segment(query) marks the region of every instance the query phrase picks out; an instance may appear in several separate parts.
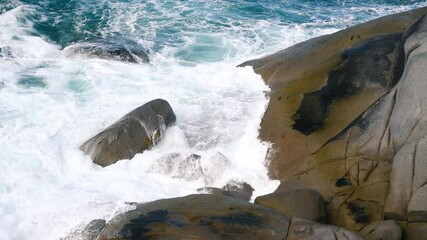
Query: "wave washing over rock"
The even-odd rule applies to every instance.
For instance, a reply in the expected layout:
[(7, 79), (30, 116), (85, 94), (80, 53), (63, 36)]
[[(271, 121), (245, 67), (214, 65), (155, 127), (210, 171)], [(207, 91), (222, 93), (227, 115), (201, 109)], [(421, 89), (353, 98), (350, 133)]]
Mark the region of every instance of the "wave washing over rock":
[[(360, 239), (359, 233), (371, 239), (390, 235), (399, 240), (403, 233), (409, 240), (425, 235), (423, 191), (423, 104), (422, 63), (424, 35), (423, 9), (370, 22), (283, 49), (304, 40), (333, 32), (382, 16), (424, 6), (424, 1), (300, 1), (175, 1), (171, 0), (149, 1), (43, 1), (12, 0), (0, 2), (0, 168), (0, 239), (143, 239), (148, 236), (161, 238), (238, 239), (256, 238), (261, 239)], [(156, 109), (142, 106), (154, 99), (164, 99), (173, 110), (174, 120), (170, 121)], [(104, 154), (103, 145), (113, 160), (99, 166), (93, 153)], [(249, 59), (256, 59), (243, 64), (253, 66), (256, 73), (250, 68), (235, 68)], [(88, 149), (84, 143), (93, 136), (102, 136), (92, 141)]]

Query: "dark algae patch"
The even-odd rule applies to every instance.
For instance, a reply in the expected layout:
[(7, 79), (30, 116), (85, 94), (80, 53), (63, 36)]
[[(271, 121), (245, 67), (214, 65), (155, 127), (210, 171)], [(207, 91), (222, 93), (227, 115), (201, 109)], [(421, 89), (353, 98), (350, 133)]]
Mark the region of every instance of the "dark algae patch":
[(150, 229), (149, 225), (155, 223), (161, 223), (166, 222), (169, 218), (169, 211), (165, 210), (154, 210), (156, 211), (151, 211), (146, 215), (141, 214), (137, 218), (133, 219), (127, 224), (123, 226), (119, 233), (124, 239), (129, 240), (140, 240), (149, 239), (149, 236), (145, 236), (145, 233), (149, 233)]
[(236, 214), (231, 214), (227, 216), (218, 217), (217, 220), (218, 220), (225, 224), (233, 224), (246, 225), (253, 226), (257, 225), (261, 223), (261, 219), (257, 216), (251, 213), (234, 213)]
[(358, 47), (349, 49), (343, 52), (341, 56), (342, 62), (329, 73), (326, 86), (317, 91), (305, 93), (298, 109), (291, 119), (295, 122), (292, 127), (296, 130), (306, 135), (309, 135), (321, 128), (326, 120), (329, 111), (334, 101), (342, 99), (349, 96), (358, 94), (363, 89), (374, 86), (380, 86), (384, 88), (391, 88), (394, 69), (391, 59), (396, 57), (401, 37), (401, 34), (392, 34), (383, 36), (377, 37)]
[(341, 187), (351, 185), (351, 183), (349, 179), (344, 177), (343, 178), (337, 179), (335, 183), (336, 188), (337, 187)]
[(351, 202), (347, 203), (347, 209), (350, 210), (351, 214), (353, 215), (353, 219), (356, 223), (365, 224), (369, 223), (370, 218), (365, 209), (355, 203)]

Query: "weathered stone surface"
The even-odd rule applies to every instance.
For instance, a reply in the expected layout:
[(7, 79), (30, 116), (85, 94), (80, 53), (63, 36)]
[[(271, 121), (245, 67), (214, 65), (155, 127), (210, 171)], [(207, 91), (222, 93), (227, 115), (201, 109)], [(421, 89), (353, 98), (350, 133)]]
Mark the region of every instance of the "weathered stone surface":
[(122, 159), (131, 159), (135, 154), (140, 153), (154, 146), (162, 137), (167, 126), (171, 125), (175, 122), (176, 117), (172, 109), (167, 101), (160, 99), (155, 99), (141, 106), (127, 114), (115, 123), (88, 140), (81, 145), (80, 149), (87, 154), (91, 156), (93, 162), (104, 167), (114, 163)]
[(401, 240), (402, 238), (402, 230), (400, 226), (394, 221), (393, 220), (390, 220), (386, 221), (382, 221), (374, 222), (370, 224), (361, 230), (360, 234), (366, 239), (364, 240)]
[[(383, 216), (397, 216), (401, 219), (406, 219), (408, 210), (410, 219), (419, 221), (424, 218), (424, 203), (417, 199), (425, 198), (422, 184), (414, 188), (413, 181), (422, 182), (424, 169), (419, 161), (419, 174), (413, 174), (409, 163), (406, 159), (412, 159), (410, 146), (405, 146), (427, 134), (427, 127), (422, 118), (425, 106), (419, 107), (425, 102), (422, 92), (427, 92), (425, 81), (426, 71), (421, 51), (426, 34), (420, 34), (427, 8), (419, 9), (381, 18), (329, 35), (316, 38), (294, 46), (267, 57), (246, 62), (242, 66), (251, 65), (272, 89), (269, 105), (261, 124), (260, 138), (273, 144), (268, 156), (271, 176), (281, 180), (281, 189), (294, 190), (309, 188), (320, 192), (327, 204), (327, 221), (353, 230), (360, 230), (371, 222), (383, 220)], [(389, 186), (390, 174), (392, 179), (401, 179), (399, 172), (391, 174), (393, 163), (393, 171), (398, 171), (394, 164), (405, 166), (401, 173), (405, 179), (393, 186)], [(409, 175), (420, 176), (421, 181), (406, 179)], [(387, 194), (390, 200), (384, 210)], [(389, 187), (393, 197), (389, 195)], [(402, 159), (395, 162), (396, 158)]]
[(356, 234), (347, 230), (333, 226), (320, 224), (309, 221), (296, 218), (293, 218), (291, 223), (287, 240), (324, 240), (328, 239), (333, 240), (363, 240), (363, 238)]
[(300, 189), (302, 190), (279, 191), (266, 195), (257, 197), (255, 200), (255, 204), (258, 204), (262, 206), (267, 207), (292, 216), (313, 221), (324, 222), (326, 219), (325, 205), (321, 195), (317, 191), (309, 189)]
[(243, 200), (248, 201), (251, 199), (254, 189), (247, 183), (234, 180), (231, 180), (224, 186), (222, 188), (208, 187), (201, 188), (197, 190), (200, 193), (205, 193), (217, 195), (221, 195), (235, 198)]
[(102, 219), (95, 219), (90, 222), (86, 225), (84, 229), (75, 231), (71, 234), (63, 239), (64, 240), (96, 240), (96, 239), (101, 232), (104, 227), (105, 227), (106, 223), (106, 221)]
[(141, 45), (136, 42), (129, 39), (120, 38), (110, 38), (106, 39), (98, 39), (88, 42), (81, 42), (64, 48), (64, 51), (67, 56), (73, 56), (82, 57), (97, 58), (114, 60), (135, 63), (145, 63), (149, 62), (149, 56), (146, 50)]
[(417, 223), (409, 223), (406, 228), (405, 235), (405, 240), (418, 240), (425, 239), (427, 235), (427, 223), (425, 222), (421, 222)]
[(425, 158), (427, 151), (427, 141), (425, 137), (427, 134), (427, 97), (425, 94), (427, 90), (427, 86), (425, 83), (427, 72), (425, 66), (427, 62), (427, 18), (424, 18), (419, 24), (412, 35), (410, 35), (405, 45), (407, 60), (403, 76), (397, 87), (397, 92), (396, 101), (393, 112), (390, 118), (390, 137), (394, 147), (399, 150), (393, 161), (393, 170), (391, 175), (390, 190), (387, 199), (384, 214), (387, 218), (398, 219), (406, 219), (411, 222), (420, 221), (427, 221), (427, 205), (425, 200), (427, 196), (427, 190), (426, 186), (427, 178), (427, 162)]
[(359, 44), (374, 36), (398, 33), (402, 33), (411, 25), (423, 16), (426, 12), (426, 8), (421, 8), (406, 12), (390, 15), (348, 28), (333, 34), (321, 36), (295, 45), (291, 47), (266, 57), (245, 62), (238, 66), (252, 66), (257, 73), (263, 76), (264, 81), (274, 90), (284, 87), (293, 81), (304, 76), (312, 75), (317, 71), (328, 68), (332, 68), (339, 59), (340, 54), (346, 49)]

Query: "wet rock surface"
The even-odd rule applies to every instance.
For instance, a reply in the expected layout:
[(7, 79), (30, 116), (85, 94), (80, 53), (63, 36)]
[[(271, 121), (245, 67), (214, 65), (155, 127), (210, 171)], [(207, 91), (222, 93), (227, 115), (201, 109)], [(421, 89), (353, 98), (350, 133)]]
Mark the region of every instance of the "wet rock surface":
[(325, 205), (321, 195), (317, 191), (309, 189), (300, 189), (302, 190), (279, 191), (266, 195), (257, 197), (255, 200), (255, 204), (256, 204), (273, 209), (283, 213), (289, 215), (299, 218), (319, 222), (325, 222), (326, 216)]
[(154, 146), (163, 137), (165, 129), (176, 121), (176, 117), (171, 107), (167, 101), (160, 99), (155, 99), (139, 107), (127, 114), (116, 122), (82, 144), (80, 149), (91, 157), (93, 162), (104, 167), (112, 164), (122, 159), (131, 159), (135, 154), (140, 153)]

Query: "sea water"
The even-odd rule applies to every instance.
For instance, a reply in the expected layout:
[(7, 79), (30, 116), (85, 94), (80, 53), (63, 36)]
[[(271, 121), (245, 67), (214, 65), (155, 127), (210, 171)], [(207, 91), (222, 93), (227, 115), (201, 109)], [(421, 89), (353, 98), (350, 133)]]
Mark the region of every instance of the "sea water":
[[(290, 0), (215, 0), (211, 1), (191, 0), (101, 0), (97, 1), (83, 0), (0, 0), (0, 239), (59, 239), (96, 218), (111, 219), (114, 215), (132, 208), (131, 202), (144, 202), (196, 193), (198, 188), (209, 186), (220, 187), (232, 180), (245, 181), (255, 189), (253, 197), (271, 192), (278, 186), (278, 181), (268, 179), (265, 159), (269, 144), (257, 139), (260, 122), (268, 103), (268, 88), (250, 68), (236, 68), (241, 62), (271, 53), (312, 37), (333, 32), (380, 16), (427, 5), (424, 1)], [(104, 168), (96, 165), (78, 149), (80, 144), (138, 106), (158, 97), (170, 102), (178, 121), (166, 131), (164, 138), (157, 146), (129, 160), (123, 160)], [(68, 55), (63, 49), (75, 43), (107, 38), (130, 39), (147, 49), (151, 63), (128, 63), (110, 60)], [(175, 155), (186, 156), (196, 154), (201, 156), (200, 164), (207, 177), (181, 177), (175, 173), (167, 172), (159, 159)], [(195, 166), (189, 166), (180, 174), (191, 176)]]

